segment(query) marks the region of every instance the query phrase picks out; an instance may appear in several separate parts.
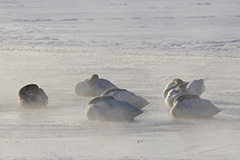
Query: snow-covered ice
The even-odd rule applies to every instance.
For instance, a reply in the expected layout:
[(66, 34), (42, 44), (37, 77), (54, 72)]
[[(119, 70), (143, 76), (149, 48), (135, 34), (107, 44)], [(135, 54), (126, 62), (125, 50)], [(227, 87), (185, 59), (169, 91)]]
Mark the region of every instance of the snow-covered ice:
[[(83, 1), (75, 0), (61, 1), (53, 0), (49, 1), (21, 0), (0, 0), (0, 85), (0, 97), (0, 159), (164, 159), (168, 160), (191, 159), (216, 159), (220, 160), (231, 159), (238, 159), (240, 154), (240, 129), (239, 124), (240, 116), (240, 63), (240, 1), (236, 0), (200, 0), (164, 0), (160, 1), (156, 0), (115, 0), (99, 1), (95, 0)], [(75, 95), (74, 88), (77, 83), (88, 78), (95, 73), (104, 78), (108, 79), (120, 88), (125, 88), (143, 97), (151, 103), (144, 108), (144, 113), (140, 115), (132, 123), (90, 122), (86, 116), (86, 106), (91, 98), (87, 97), (79, 97)], [(206, 90), (201, 97), (211, 101), (223, 111), (210, 120), (172, 120), (162, 98), (163, 89), (173, 78), (180, 78), (189, 81), (193, 79), (205, 79)], [(49, 98), (48, 107), (39, 109), (25, 109), (18, 106), (18, 89), (29, 83), (36, 83), (44, 89)]]

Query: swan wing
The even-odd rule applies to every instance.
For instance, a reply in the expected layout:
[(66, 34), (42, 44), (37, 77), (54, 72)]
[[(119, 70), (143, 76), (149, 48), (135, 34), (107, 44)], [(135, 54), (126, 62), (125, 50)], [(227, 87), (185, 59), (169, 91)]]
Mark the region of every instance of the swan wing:
[(149, 102), (145, 99), (144, 98), (137, 95), (132, 92), (125, 90), (119, 90), (121, 91), (116, 91), (109, 93), (109, 95), (114, 97), (116, 99), (128, 102), (129, 103), (134, 106), (136, 106), (140, 108), (142, 108), (149, 104)]
[(194, 80), (190, 82), (187, 86), (186, 90), (188, 94), (192, 94), (200, 96), (205, 90), (204, 79), (197, 79), (199, 80)]

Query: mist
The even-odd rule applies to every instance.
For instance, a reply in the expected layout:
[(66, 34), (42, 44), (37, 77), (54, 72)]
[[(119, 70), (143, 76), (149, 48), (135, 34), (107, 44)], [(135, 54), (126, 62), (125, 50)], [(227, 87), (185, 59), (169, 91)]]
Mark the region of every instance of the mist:
[[(2, 24), (0, 32), (0, 73), (1, 77), (0, 82), (0, 143), (1, 153), (0, 158), (5, 159), (164, 159), (168, 160), (191, 159), (235, 159), (239, 157), (240, 145), (238, 141), (240, 128), (238, 124), (240, 111), (239, 107), (240, 103), (239, 94), (240, 87), (239, 44), (239, 27), (238, 23), (239, 3), (232, 0), (228, 3), (219, 1), (200, 3), (196, 1), (152, 1), (144, 2), (135, 0), (130, 2), (124, 0), (115, 2), (110, 0), (100, 3), (94, 0), (90, 2), (81, 2), (74, 0), (68, 2), (46, 1), (36, 2), (24, 1), (1, 2), (2, 6), (0, 15)], [(79, 97), (75, 94), (74, 89), (76, 84), (90, 77), (93, 73), (111, 81), (120, 88), (127, 89), (145, 98), (150, 103), (143, 109), (144, 113), (135, 118), (134, 122), (99, 122), (89, 121), (86, 116), (86, 106), (92, 97)], [(222, 111), (211, 119), (203, 120), (174, 120), (169, 114), (169, 110), (164, 104), (162, 97), (163, 89), (173, 78), (181, 78), (188, 81), (203, 78), (205, 82), (206, 90), (201, 97), (210, 100)], [(23, 108), (18, 105), (18, 92), (21, 87), (34, 82), (44, 89), (49, 98), (47, 107), (39, 108)]]

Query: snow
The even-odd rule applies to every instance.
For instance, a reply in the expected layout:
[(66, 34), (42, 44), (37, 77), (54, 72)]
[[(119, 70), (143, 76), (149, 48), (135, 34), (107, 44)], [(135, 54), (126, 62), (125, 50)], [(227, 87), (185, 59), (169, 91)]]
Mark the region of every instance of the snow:
[[(138, 0), (99, 1), (95, 0), (83, 1), (74, 0), (62, 1), (53, 0), (47, 1), (13, 0), (9, 1), (1, 0), (0, 5), (0, 67), (0, 97), (0, 159), (164, 159), (168, 160), (193, 159), (238, 159), (240, 150), (239, 136), (240, 128), (238, 124), (239, 120), (240, 67), (239, 63), (240, 43), (239, 12), (240, 2), (236, 0), (225, 1), (209, 0), (205, 1), (193, 0), (148, 1)], [(143, 109), (144, 113), (140, 115), (131, 123), (92, 122), (87, 120), (86, 113), (86, 106), (91, 98), (87, 97), (79, 97), (75, 95), (74, 88), (77, 83), (88, 78), (94, 73), (114, 83), (120, 88), (125, 88), (148, 100), (150, 104)], [(172, 120), (162, 98), (163, 89), (173, 78), (180, 78), (187, 81), (204, 78), (206, 90), (201, 97), (211, 101), (223, 111), (210, 120)], [(29, 83), (36, 83), (45, 90), (49, 98), (48, 108), (36, 109), (23, 109), (18, 106), (18, 89)]]

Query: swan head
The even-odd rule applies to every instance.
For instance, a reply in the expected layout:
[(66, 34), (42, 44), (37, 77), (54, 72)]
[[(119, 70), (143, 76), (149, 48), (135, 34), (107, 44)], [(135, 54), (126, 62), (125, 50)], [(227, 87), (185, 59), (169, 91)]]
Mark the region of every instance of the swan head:
[(178, 86), (183, 85), (184, 86), (186, 82), (188, 85), (189, 82), (182, 81), (184, 80), (177, 78), (175, 78), (175, 80), (174, 78), (170, 84), (169, 88), (176, 88)]
[(176, 85), (178, 85), (184, 82), (182, 81), (184, 80), (177, 78), (176, 78), (172, 80), (172, 83)]
[(175, 91), (180, 92), (184, 89), (187, 88), (187, 87), (190, 82), (182, 82), (181, 84), (177, 85), (177, 88), (176, 86)]
[(91, 86), (93, 86), (99, 78), (100, 77), (96, 74), (93, 74), (89, 80), (88, 79), (88, 84)]

